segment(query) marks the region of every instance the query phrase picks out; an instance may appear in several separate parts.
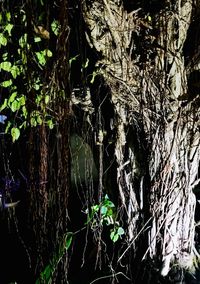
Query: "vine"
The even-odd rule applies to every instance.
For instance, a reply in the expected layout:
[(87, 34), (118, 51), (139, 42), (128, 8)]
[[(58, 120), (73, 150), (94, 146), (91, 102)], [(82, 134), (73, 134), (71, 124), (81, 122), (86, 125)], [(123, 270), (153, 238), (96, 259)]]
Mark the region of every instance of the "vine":
[[(52, 112), (50, 107), (51, 103), (51, 97), (43, 81), (43, 76), (45, 68), (47, 68), (50, 60), (53, 56), (53, 52), (48, 47), (45, 41), (47, 41), (49, 32), (40, 26), (33, 25), (33, 39), (28, 37), (26, 30), (22, 29), (18, 32), (16, 21), (18, 21), (21, 26), (27, 26), (26, 15), (24, 11), (20, 9), (20, 14), (16, 13), (12, 16), (10, 12), (4, 11), (0, 14), (0, 23), (2, 27), (0, 35), (0, 48), (1, 52), (0, 63), (0, 72), (2, 80), (0, 83), (0, 87), (2, 91), (0, 110), (1, 119), (5, 122), (5, 134), (11, 134), (13, 143), (14, 142), (19, 139), (21, 131), (29, 126), (34, 127), (44, 124), (52, 129), (55, 123), (55, 117)], [(60, 27), (57, 20), (53, 20), (51, 24), (51, 32), (56, 36), (58, 36)], [(29, 75), (28, 64), (32, 64), (34, 67)], [(14, 40), (14, 35), (18, 38)], [(47, 48), (43, 48), (46, 44)], [(31, 104), (31, 110), (29, 107)]]

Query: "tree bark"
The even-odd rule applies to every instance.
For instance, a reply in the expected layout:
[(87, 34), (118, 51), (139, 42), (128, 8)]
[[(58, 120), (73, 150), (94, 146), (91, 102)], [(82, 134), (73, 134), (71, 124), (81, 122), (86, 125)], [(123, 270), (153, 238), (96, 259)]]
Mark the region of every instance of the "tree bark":
[[(121, 0), (83, 1), (84, 18), (88, 29), (86, 36), (91, 48), (95, 49), (100, 59), (96, 62), (97, 73), (101, 75), (110, 89), (110, 98), (114, 107), (115, 143), (115, 155), (117, 163), (117, 182), (122, 206), (127, 217), (128, 247), (118, 260), (120, 260), (131, 247), (136, 247), (136, 240), (143, 234), (148, 235), (148, 245), (142, 259), (149, 258), (160, 261), (160, 272), (164, 277), (169, 273), (171, 265), (175, 262), (181, 269), (195, 269), (196, 259), (199, 255), (195, 247), (195, 223), (194, 219), (196, 200), (193, 190), (194, 186), (199, 183), (198, 174), (200, 151), (199, 136), (199, 107), (197, 103), (198, 96), (191, 97), (188, 85), (190, 69), (186, 65), (184, 49), (193, 15), (194, 1), (166, 1), (165, 7), (155, 12), (144, 13), (143, 8), (138, 5), (135, 10), (127, 12)], [(127, 129), (134, 129), (136, 139), (130, 143), (127, 133)], [(140, 181), (134, 186), (136, 180)]]

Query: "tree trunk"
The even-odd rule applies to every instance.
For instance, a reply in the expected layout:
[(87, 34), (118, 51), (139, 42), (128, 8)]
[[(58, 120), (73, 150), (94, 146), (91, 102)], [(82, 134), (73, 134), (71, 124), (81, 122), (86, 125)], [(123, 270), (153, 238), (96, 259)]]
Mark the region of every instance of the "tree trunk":
[[(54, 56), (55, 60), (52, 65), (52, 69), (46, 68), (44, 75), (46, 82), (42, 87), (47, 89), (45, 96), (49, 95), (51, 103), (50, 107), (56, 121), (53, 130), (49, 129), (44, 122), (40, 127), (30, 129), (29, 146), (29, 173), (31, 182), (29, 186), (29, 198), (30, 202), (29, 223), (32, 233), (32, 250), (31, 254), (33, 277), (37, 276), (41, 283), (46, 283), (51, 280), (52, 282), (67, 283), (67, 273), (68, 261), (67, 252), (65, 248), (65, 240), (67, 232), (68, 209), (68, 199), (70, 179), (70, 174), (69, 165), (70, 161), (69, 150), (69, 128), (70, 124), (69, 120), (70, 110), (69, 100), (70, 96), (69, 77), (69, 71), (68, 66), (69, 60), (68, 35), (69, 37), (68, 14), (68, 1), (62, 0), (57, 8), (59, 25), (60, 25), (59, 36), (56, 43), (56, 48)], [(40, 279), (42, 272), (46, 279)]]
[(84, 19), (88, 29), (86, 35), (90, 47), (95, 49), (100, 58), (96, 63), (96, 73), (103, 77), (110, 90), (110, 97), (114, 110), (114, 115), (115, 151), (115, 155), (117, 163), (117, 182), (122, 206), (127, 219), (128, 247), (119, 258), (119, 262), (131, 247), (136, 248), (136, 243), (142, 236), (148, 236), (148, 244), (142, 260), (149, 257), (158, 261), (161, 275), (165, 276), (169, 273), (172, 263), (183, 269), (195, 269), (195, 260), (199, 255), (195, 247), (195, 219), (194, 219), (196, 199), (192, 189), (199, 183), (198, 176), (200, 150), (199, 137), (199, 116), (198, 95), (193, 94), (189, 87), (190, 74), (194, 71), (194, 67), (190, 67), (193, 60), (187, 55), (188, 31), (196, 12), (193, 1), (168, 1), (157, 11), (157, 1), (145, 6), (138, 2), (135, 6), (119, 0), (83, 1), (83, 8)]

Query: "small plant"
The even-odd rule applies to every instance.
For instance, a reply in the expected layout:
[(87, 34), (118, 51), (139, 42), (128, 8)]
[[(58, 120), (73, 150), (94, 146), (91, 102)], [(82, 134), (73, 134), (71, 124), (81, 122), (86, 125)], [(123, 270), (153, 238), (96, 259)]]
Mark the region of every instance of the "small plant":
[(123, 234), (124, 236), (124, 230), (120, 225), (119, 221), (116, 220), (116, 208), (114, 204), (109, 198), (107, 194), (106, 194), (101, 204), (97, 204), (92, 206), (90, 212), (86, 211), (87, 215), (88, 215), (87, 220), (87, 224), (91, 224), (90, 225), (93, 231), (94, 230), (98, 227), (98, 221), (100, 217), (100, 222), (102, 225), (111, 226), (110, 233), (110, 239), (114, 242), (116, 242)]
[(40, 284), (45, 283), (43, 284), (48, 284), (52, 283), (52, 279), (53, 275), (57, 268), (59, 263), (64, 255), (65, 251), (69, 249), (71, 245), (73, 237), (73, 233), (71, 232), (69, 232), (65, 234), (63, 239), (62, 239), (59, 247), (58, 252), (55, 253), (51, 261), (46, 265), (44, 269), (40, 274), (39, 278), (36, 280), (35, 284)]

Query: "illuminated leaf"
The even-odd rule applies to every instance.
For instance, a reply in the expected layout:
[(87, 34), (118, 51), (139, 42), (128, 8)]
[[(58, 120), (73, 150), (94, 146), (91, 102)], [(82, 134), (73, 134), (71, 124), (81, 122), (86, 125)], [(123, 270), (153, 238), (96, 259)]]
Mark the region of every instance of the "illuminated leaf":
[(11, 15), (10, 12), (7, 12), (6, 14), (6, 18), (9, 23), (11, 19)]
[(66, 237), (66, 241), (65, 246), (67, 250), (68, 250), (71, 245), (73, 237), (72, 233), (68, 233)]
[(101, 209), (101, 213), (102, 215), (106, 215), (106, 214), (108, 210), (108, 208), (104, 206), (102, 206)]
[(48, 120), (47, 123), (48, 127), (51, 129), (53, 129), (54, 125), (52, 120)]
[(1, 111), (6, 108), (8, 103), (8, 99), (7, 98), (3, 101), (5, 102), (1, 105), (0, 110)]
[(36, 42), (36, 43), (41, 41), (41, 38), (39, 37), (34, 37), (34, 42)]
[(54, 20), (51, 24), (51, 29), (53, 33), (57, 36), (58, 36), (60, 29), (60, 25), (58, 21), (56, 20)]
[(17, 139), (18, 141), (18, 139), (20, 135), (20, 131), (17, 127), (13, 127), (11, 130), (12, 141), (15, 142)]
[(2, 58), (5, 62), (8, 58), (8, 53), (6, 51), (4, 54), (3, 52)]
[(0, 45), (6, 46), (7, 44), (7, 38), (2, 34), (4, 33), (0, 33)]
[(23, 48), (26, 46), (27, 42), (27, 34), (26, 33), (20, 37), (19, 42), (20, 47)]
[(46, 63), (46, 59), (43, 51), (39, 51), (41, 52), (36, 52), (36, 56), (38, 60), (39, 64), (43, 65), (43, 67)]
[(53, 54), (52, 53), (49, 49), (46, 50), (46, 54), (48, 57), (52, 57)]
[(9, 106), (10, 104), (11, 103), (15, 100), (15, 99), (17, 95), (17, 92), (13, 92), (10, 97), (8, 101)]
[(122, 235), (124, 234), (124, 229), (121, 227), (119, 227), (117, 231), (117, 234), (121, 236)]
[(112, 231), (110, 235), (111, 240), (114, 242), (115, 242), (119, 239), (119, 235), (115, 233), (117, 232), (113, 231)]
[(43, 278), (45, 281), (45, 283), (49, 283), (47, 282), (51, 279), (52, 269), (51, 265), (47, 265), (44, 270), (41, 274)]
[(7, 80), (3, 82), (0, 84), (1, 86), (6, 88), (12, 85), (12, 80), (10, 79), (11, 80)]
[(13, 24), (10, 24), (10, 23), (5, 26), (5, 31), (7, 31), (9, 36), (11, 36), (11, 32), (13, 28)]
[(1, 69), (5, 71), (10, 72), (11, 70), (12, 64), (10, 62), (6, 61), (2, 62), (0, 64), (0, 69)]
[(16, 100), (12, 102), (11, 107), (12, 112), (15, 112), (20, 109), (20, 104), (18, 100)]
[(48, 95), (46, 95), (45, 98), (45, 104), (48, 104), (50, 100), (50, 96)]
[(13, 67), (12, 65), (11, 72), (11, 73), (14, 79), (16, 79), (17, 76), (20, 75), (21, 72), (18, 66), (14, 65)]

